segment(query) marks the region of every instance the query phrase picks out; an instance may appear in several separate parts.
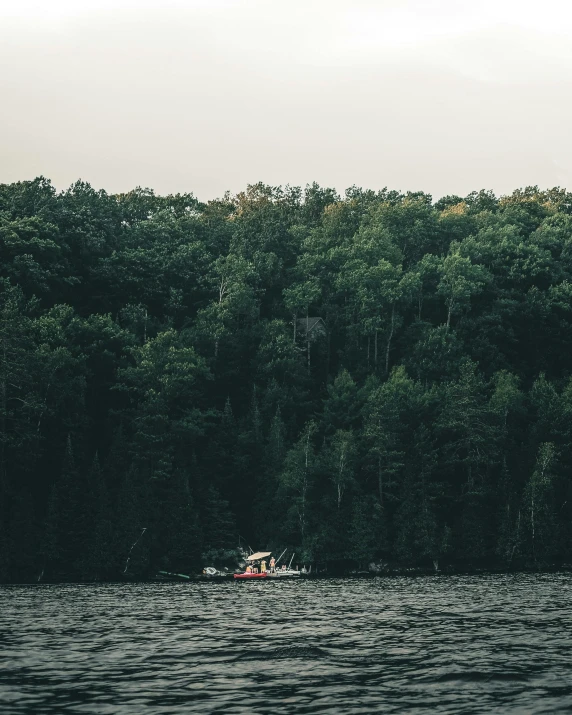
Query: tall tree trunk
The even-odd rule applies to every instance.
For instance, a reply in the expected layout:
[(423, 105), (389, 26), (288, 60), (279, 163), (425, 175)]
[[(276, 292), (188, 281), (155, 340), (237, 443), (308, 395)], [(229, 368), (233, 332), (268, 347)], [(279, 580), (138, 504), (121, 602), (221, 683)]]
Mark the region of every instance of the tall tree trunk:
[(306, 326), (307, 351), (307, 367), (309, 373), (310, 371), (311, 364), (310, 349), (310, 345), (309, 322), (309, 306), (307, 307)]
[(531, 499), (531, 517), (532, 539), (532, 552), (533, 560), (536, 561), (535, 550), (535, 507), (534, 488), (534, 484), (532, 488)]
[(454, 303), (452, 299), (449, 301), (448, 308), (448, 312), (446, 325), (448, 329), (449, 328), (452, 314), (453, 306), (454, 308)]
[(305, 532), (305, 517), (306, 499), (306, 495), (308, 484), (309, 455), (310, 441), (310, 429), (307, 429), (307, 435), (305, 453), (305, 462), (304, 475), (301, 498), (300, 524), (302, 541), (304, 540)]
[(510, 557), (509, 561), (509, 565), (511, 565), (516, 550), (519, 545), (520, 539), (520, 527), (521, 513), (519, 509), (516, 530), (516, 534), (514, 540), (513, 546)]
[(342, 450), (340, 455), (338, 476), (337, 489), (337, 506), (338, 510), (339, 510), (343, 493), (343, 475), (345, 468), (345, 449), (342, 445)]
[(386, 347), (385, 364), (385, 373), (387, 376), (389, 369), (389, 360), (390, 348), (393, 335), (394, 331), (395, 311), (395, 302), (392, 306), (390, 329)]
[(330, 370), (330, 363), (331, 341), (331, 337), (329, 329), (327, 332), (327, 349), (326, 370), (326, 378), (329, 378)]

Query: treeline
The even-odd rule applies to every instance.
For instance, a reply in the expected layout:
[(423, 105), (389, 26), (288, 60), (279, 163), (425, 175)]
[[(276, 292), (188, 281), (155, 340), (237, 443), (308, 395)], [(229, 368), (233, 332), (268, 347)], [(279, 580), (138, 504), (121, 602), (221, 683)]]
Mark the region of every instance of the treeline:
[(257, 548), (295, 548), (300, 562), (363, 567), (381, 561), (399, 565), (516, 568), (566, 564), (572, 561), (572, 193), (531, 187), (500, 198), (484, 191), (436, 200), (425, 194), (349, 189), (343, 197), (316, 184), (302, 189), (251, 186), (243, 193), (202, 204), (190, 194), (161, 197), (146, 189), (113, 196), (80, 182), (60, 194), (43, 178), (0, 187), (0, 581), (95, 579), (153, 575), (157, 569), (190, 572), (221, 559), (240, 542)]

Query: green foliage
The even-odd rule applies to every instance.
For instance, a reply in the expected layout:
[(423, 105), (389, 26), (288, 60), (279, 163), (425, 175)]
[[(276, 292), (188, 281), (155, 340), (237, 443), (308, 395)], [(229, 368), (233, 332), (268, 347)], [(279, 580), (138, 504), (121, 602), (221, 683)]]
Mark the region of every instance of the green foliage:
[[(436, 569), (446, 566), (540, 567), (571, 562), (572, 482), (567, 466), (572, 458), (572, 199), (568, 191), (527, 187), (499, 199), (487, 190), (433, 201), (429, 195), (349, 188), (343, 196), (314, 184), (302, 188), (258, 185), (204, 204), (189, 194), (162, 197), (145, 188), (114, 196), (79, 181), (60, 194), (43, 178), (0, 186), (0, 580), (145, 578), (159, 570), (198, 571), (208, 558), (231, 566), (240, 542), (263, 548), (293, 548), (302, 559), (364, 567), (380, 561)], [(318, 318), (319, 334), (307, 334), (303, 322)]]
[(550, 563), (554, 557), (558, 542), (557, 533), (558, 525), (554, 508), (554, 484), (555, 476), (554, 472), (557, 455), (554, 443), (546, 442), (540, 445), (534, 469), (526, 485), (523, 497), (523, 504), (526, 523), (526, 541), (525, 546), (529, 551), (529, 555), (535, 563)]
[(288, 515), (291, 521), (291, 527), (299, 536), (300, 540), (303, 546), (307, 532), (309, 513), (309, 505), (310, 491), (314, 484), (317, 465), (317, 460), (313, 443), (317, 425), (311, 421), (305, 425), (297, 441), (286, 455), (284, 468), (279, 477), (280, 484), (290, 504), (288, 508)]

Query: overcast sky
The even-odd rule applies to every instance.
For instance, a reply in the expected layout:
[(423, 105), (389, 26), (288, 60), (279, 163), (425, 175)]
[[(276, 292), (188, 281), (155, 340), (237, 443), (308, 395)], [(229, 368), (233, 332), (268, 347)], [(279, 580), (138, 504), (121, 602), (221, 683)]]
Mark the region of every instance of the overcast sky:
[(566, 0), (291, 0), (0, 0), (0, 183), (45, 176), (60, 190), (80, 178), (114, 193), (142, 185), (161, 193), (190, 191), (203, 200), (245, 188), (248, 183), (304, 185), (313, 181), (342, 190), (351, 185), (428, 191), (436, 197), (488, 187), (501, 194), (525, 185), (572, 187), (572, 2)]

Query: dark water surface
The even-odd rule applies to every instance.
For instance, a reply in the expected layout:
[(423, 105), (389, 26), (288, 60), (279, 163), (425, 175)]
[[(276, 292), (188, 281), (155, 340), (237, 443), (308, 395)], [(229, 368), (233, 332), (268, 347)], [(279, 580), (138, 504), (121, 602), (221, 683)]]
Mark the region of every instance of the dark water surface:
[(0, 713), (100, 713), (105, 714), (166, 713), (529, 713), (572, 712), (572, 576), (568, 574), (500, 575), (317, 581), (14, 586), (0, 587)]

